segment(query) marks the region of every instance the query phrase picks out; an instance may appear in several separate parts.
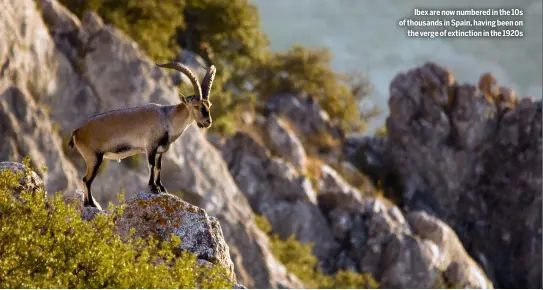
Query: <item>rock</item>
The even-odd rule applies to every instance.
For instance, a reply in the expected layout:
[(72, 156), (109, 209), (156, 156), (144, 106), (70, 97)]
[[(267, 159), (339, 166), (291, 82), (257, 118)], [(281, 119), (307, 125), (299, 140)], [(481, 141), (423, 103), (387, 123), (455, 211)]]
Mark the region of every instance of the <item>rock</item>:
[(421, 211), (411, 212), (407, 215), (407, 220), (415, 234), (423, 239), (431, 241), (437, 246), (440, 254), (439, 259), (442, 264), (446, 265), (445, 276), (451, 284), (464, 288), (481, 288), (483, 289), (492, 288), (492, 283), (489, 281), (484, 272), (480, 267), (469, 255), (464, 248), (454, 231), (442, 221)]
[(323, 133), (327, 134), (332, 138), (336, 140), (341, 140), (344, 136), (343, 131), (329, 120), (327, 113), (323, 111), (314, 97), (303, 94), (279, 94), (270, 97), (265, 104), (264, 113), (266, 116), (272, 114), (285, 117), (290, 121), (296, 134), (307, 141), (312, 141), (310, 139), (318, 136)]
[[(183, 49), (178, 58), (174, 61), (178, 61), (188, 66), (195, 74), (201, 78), (205, 76), (207, 66), (203, 58), (193, 52), (189, 51), (190, 50)], [(173, 80), (174, 84), (179, 84), (183, 82), (190, 85), (190, 81), (187, 76), (181, 73), (173, 71)]]
[(269, 151), (263, 146), (259, 144), (251, 137), (247, 134), (243, 133), (238, 133), (227, 140), (222, 149), (222, 153), (230, 171), (243, 193), (248, 197), (253, 209), (256, 208), (260, 199), (274, 200), (278, 199), (293, 200), (301, 199), (314, 203), (316, 202), (316, 195), (308, 178), (301, 175), (295, 170), (293, 166), (281, 159), (272, 157)]
[(84, 206), (83, 207), (84, 201), (84, 192), (81, 190), (68, 190), (70, 191), (66, 191), (62, 194), (62, 198), (64, 202), (64, 203), (69, 204), (74, 206), (76, 210), (81, 211), (83, 210)]
[(356, 167), (360, 169), (374, 181), (386, 179), (391, 167), (390, 163), (391, 161), (388, 155), (388, 141), (387, 137), (372, 137), (353, 135), (346, 138), (343, 145), (343, 152), (347, 159), (351, 161)]
[(242, 191), (247, 197), (254, 211), (267, 217), (271, 224), (273, 231), (285, 239), (294, 234), (298, 240), (304, 243), (314, 242), (314, 253), (323, 262), (331, 258), (338, 247), (329, 229), (325, 218), (315, 204), (315, 193), (308, 178), (302, 176), (289, 164), (280, 159), (271, 157), (270, 153), (246, 133), (238, 133), (228, 139), (222, 150), (224, 158), (233, 177)]
[(199, 131), (195, 125), (189, 127), (163, 158), (162, 181), (168, 190), (182, 190), (184, 199), (204, 209), (209, 213), (216, 216), (220, 222), (234, 262), (238, 281), (250, 288), (276, 288), (280, 285), (286, 285), (290, 288), (301, 288), (303, 284), (295, 277), (290, 274), (273, 256), (269, 249), (267, 236), (255, 226), (253, 213), (245, 195), (240, 191), (219, 151), (212, 146)]
[(95, 218), (97, 214), (105, 213), (100, 206), (95, 200), (96, 207), (84, 207), (84, 192), (81, 190), (71, 190), (69, 191), (65, 191), (62, 195), (63, 201), (67, 204), (72, 204), (81, 214), (83, 220), (89, 221)]
[[(342, 246), (342, 252), (337, 261), (337, 268), (348, 268), (363, 272), (370, 273), (379, 280), (380, 287), (387, 288), (434, 288), (444, 275), (448, 282), (470, 288), (493, 288), (492, 284), (478, 265), (471, 259), (454, 233), (447, 225), (435, 218), (430, 217), (423, 213), (411, 213), (407, 221), (398, 208), (376, 198), (366, 198), (358, 207), (358, 212), (348, 212), (343, 209), (337, 208), (330, 213), (332, 225), (336, 230), (338, 241)], [(441, 236), (435, 231), (439, 229)]]
[(346, 182), (340, 176), (334, 169), (324, 163), (320, 168), (321, 175), (318, 181), (318, 195), (319, 203), (323, 206), (344, 209), (348, 211), (356, 211), (358, 206), (362, 203), (362, 197), (361, 193)]
[[(427, 64), (400, 74), (391, 82), (389, 103), (390, 115), (387, 119), (387, 137), (380, 139), (370, 137), (349, 139), (344, 148), (353, 164), (376, 181), (380, 180), (385, 190), (398, 196), (403, 209), (409, 212), (422, 210), (443, 220), (453, 228), (468, 252), (480, 264), (496, 286), (508, 288), (515, 287), (540, 288), (542, 284), (541, 267), (541, 218), (541, 141), (542, 137), (541, 128), (541, 100), (523, 99), (519, 101), (513, 94), (502, 87), (489, 75), (484, 75), (481, 79), (480, 89), (468, 84), (460, 85), (454, 81), (454, 76), (447, 70), (433, 63)], [(465, 266), (461, 263), (451, 268), (451, 273)], [(466, 271), (469, 278), (473, 271)]]
[(269, 149), (276, 153), (292, 164), (301, 172), (305, 172), (306, 162), (306, 154), (301, 142), (295, 134), (290, 130), (288, 128), (285, 122), (273, 115), (272, 115), (267, 118), (267, 130), (266, 130), (270, 142), (268, 143)]
[(19, 180), (19, 187), (15, 188), (10, 188), (12, 195), (16, 198), (18, 198), (22, 191), (30, 193), (34, 195), (38, 193), (43, 190), (44, 198), (46, 198), (46, 194), (44, 190), (44, 183), (40, 177), (33, 171), (26, 167), (22, 164), (13, 162), (0, 162), (0, 170), (9, 170), (17, 174), (22, 172), (22, 176)]
[(123, 213), (116, 221), (117, 232), (123, 237), (127, 236), (131, 228), (135, 228), (135, 237), (154, 237), (160, 240), (169, 240), (171, 233), (180, 238), (182, 242), (179, 246), (179, 250), (186, 250), (196, 255), (201, 259), (223, 266), (235, 281), (234, 265), (230, 257), (228, 246), (224, 239), (220, 225), (215, 218), (211, 217), (202, 209), (185, 202), (178, 197), (168, 194), (157, 194), (141, 192), (126, 201)]
[(384, 270), (380, 280), (380, 287), (387, 288), (431, 288), (438, 278), (440, 273), (434, 262), (434, 258), (435, 252), (431, 243), (425, 243), (409, 235), (392, 235), (390, 240), (383, 248), (382, 266)]
[(225, 142), (226, 141), (224, 137), (219, 135), (220, 134), (208, 133), (206, 135), (207, 141), (220, 151)]
[[(31, 156), (31, 163), (36, 172), (45, 180), (45, 187), (51, 193), (67, 188), (75, 188), (78, 183), (77, 173), (74, 167), (65, 157), (62, 151), (62, 141), (53, 128), (52, 123), (43, 110), (39, 108), (30, 96), (16, 87), (9, 85), (3, 78), (0, 82), (0, 129), (3, 133), (3, 141), (0, 145), (0, 160), (21, 160), (27, 156)], [(41, 169), (44, 164), (47, 168), (47, 175)]]

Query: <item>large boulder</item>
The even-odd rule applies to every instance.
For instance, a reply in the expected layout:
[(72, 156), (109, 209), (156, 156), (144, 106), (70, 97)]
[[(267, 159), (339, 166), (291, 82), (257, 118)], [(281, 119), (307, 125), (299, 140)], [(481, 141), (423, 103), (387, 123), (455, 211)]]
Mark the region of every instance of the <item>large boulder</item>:
[(135, 237), (142, 237), (146, 238), (151, 236), (160, 240), (170, 240), (170, 235), (173, 234), (181, 239), (180, 250), (186, 250), (196, 255), (200, 259), (221, 265), (230, 274), (230, 278), (235, 279), (234, 266), (229, 253), (229, 249), (224, 238), (220, 225), (214, 217), (209, 217), (204, 210), (188, 203), (173, 195), (167, 194), (156, 194), (145, 192), (140, 192), (126, 201), (123, 213), (116, 221), (117, 231), (121, 236), (126, 237), (132, 228), (135, 229)]
[(355, 165), (381, 183), (385, 189), (398, 196), (403, 209), (410, 211), (424, 210), (451, 225), (470, 254), (484, 269), (496, 286), (503, 287), (519, 287), (540, 288), (542, 284), (541, 268), (542, 254), (541, 192), (542, 160), (541, 151), (542, 129), (542, 101), (526, 98), (519, 101), (511, 90), (500, 87), (490, 74), (483, 75), (477, 87), (467, 84), (458, 84), (451, 72), (433, 63), (427, 64), (400, 74), (390, 84), (390, 114), (387, 120), (387, 137), (378, 139), (370, 137), (352, 138), (345, 144), (345, 152)]

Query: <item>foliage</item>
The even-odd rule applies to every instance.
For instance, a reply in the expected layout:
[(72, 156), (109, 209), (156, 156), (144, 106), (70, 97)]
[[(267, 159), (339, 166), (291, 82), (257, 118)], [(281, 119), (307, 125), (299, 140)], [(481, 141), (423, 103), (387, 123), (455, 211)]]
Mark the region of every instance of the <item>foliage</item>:
[(380, 137), (386, 137), (388, 135), (386, 126), (384, 125), (380, 126), (382, 127), (377, 128), (374, 134), (375, 136)]
[(378, 288), (378, 284), (369, 274), (361, 273), (357, 273), (352, 271), (340, 270), (333, 275), (325, 275), (317, 266), (317, 259), (312, 253), (312, 244), (303, 244), (298, 241), (292, 236), (285, 240), (281, 240), (277, 235), (272, 233), (271, 226), (268, 220), (263, 216), (255, 215), (255, 222), (259, 228), (270, 236), (271, 249), (275, 257), (284, 264), (287, 269), (301, 280), (307, 288), (331, 289), (338, 288), (369, 288), (374, 289)]
[(366, 97), (369, 91), (369, 86), (366, 80), (360, 75), (348, 76), (334, 72), (330, 66), (331, 52), (326, 48), (311, 49), (296, 45), (285, 52), (267, 54), (256, 69), (256, 74), (261, 81), (257, 83), (256, 88), (260, 96), (267, 97), (277, 93), (293, 93), (304, 92), (312, 95), (317, 98), (322, 108), (347, 131), (359, 131), (365, 128), (357, 104)]
[(182, 14), (185, 2), (184, 0), (112, 0), (61, 0), (59, 1), (81, 18), (85, 11), (90, 10), (97, 12), (103, 18), (105, 22), (112, 24), (123, 31), (143, 48), (151, 58), (159, 62), (171, 59), (179, 52), (179, 48), (175, 43), (174, 37), (176, 29), (184, 25)]
[(366, 79), (360, 73), (349, 77), (335, 72), (330, 68), (331, 53), (326, 49), (310, 49), (299, 46), (294, 46), (285, 52), (271, 52), (266, 34), (260, 29), (260, 19), (257, 7), (248, 0), (233, 0), (227, 1), (201, 0), (59, 0), (80, 17), (88, 8), (99, 13), (107, 23), (111, 23), (124, 31), (142, 47), (154, 61), (173, 60), (181, 49), (186, 49), (202, 56), (209, 65), (214, 64), (217, 68), (218, 73), (212, 89), (211, 97), (214, 104), (212, 111), (214, 122), (211, 130), (226, 134), (232, 133), (240, 122), (240, 111), (247, 108), (251, 110), (257, 100), (261, 101), (278, 92), (306, 92), (315, 96), (325, 111), (348, 132), (365, 130), (365, 120), (375, 115), (376, 111), (374, 107), (366, 112), (360, 112), (358, 103), (366, 97), (370, 88)]
[[(17, 200), (13, 197), (11, 190), (19, 186), (18, 180), (26, 173), (2, 169), (0, 175), (0, 288), (230, 288), (233, 284), (225, 280), (219, 267), (211, 269), (197, 264), (195, 255), (184, 252), (176, 257), (173, 250), (181, 241), (172, 236), (172, 242), (159, 242), (151, 238), (147, 240), (130, 238), (124, 242), (114, 231), (114, 223), (116, 216), (122, 212), (122, 208), (111, 214), (99, 214), (91, 221), (83, 221), (74, 206), (65, 204), (58, 193), (52, 198), (46, 200), (43, 188), (34, 194), (22, 191)], [(111, 204), (109, 211), (114, 211)]]

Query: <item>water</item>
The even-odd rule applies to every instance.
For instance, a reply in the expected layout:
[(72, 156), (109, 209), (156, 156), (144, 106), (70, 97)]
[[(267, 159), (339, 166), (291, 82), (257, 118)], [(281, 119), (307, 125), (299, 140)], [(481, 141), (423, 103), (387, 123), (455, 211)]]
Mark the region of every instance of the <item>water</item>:
[[(252, 0), (260, 10), (262, 28), (269, 36), (273, 50), (285, 50), (294, 44), (301, 44), (310, 47), (327, 47), (335, 54), (331, 65), (335, 70), (343, 72), (361, 71), (368, 76), (374, 88), (369, 101), (361, 106), (377, 105), (385, 112), (382, 116), (370, 124), (370, 131), (382, 124), (387, 112), (388, 89), (391, 80), (397, 73), (429, 61), (434, 61), (451, 69), (459, 82), (476, 83), (482, 73), (491, 72), (501, 84), (514, 89), (520, 96), (542, 97), (542, 0), (520, 0), (516, 1), (504, 0), (457, 0), (453, 1), (439, 0), (412, 0), (408, 1), (384, 0)], [(398, 26), (398, 21), (413, 14), (413, 8), (520, 8), (524, 10), (524, 38), (437, 38), (431, 39), (407, 38), (405, 29)]]

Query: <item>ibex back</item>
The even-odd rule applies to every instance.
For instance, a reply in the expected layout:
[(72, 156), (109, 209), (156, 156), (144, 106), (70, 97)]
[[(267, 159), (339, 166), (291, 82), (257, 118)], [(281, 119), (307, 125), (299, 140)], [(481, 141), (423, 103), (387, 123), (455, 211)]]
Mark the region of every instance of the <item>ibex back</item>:
[(91, 187), (92, 183), (104, 158), (118, 160), (137, 154), (145, 153), (147, 158), (150, 173), (148, 186), (153, 193), (167, 192), (160, 179), (162, 156), (170, 146), (195, 120), (199, 128), (209, 128), (212, 123), (209, 96), (216, 70), (213, 65), (208, 69), (201, 86), (198, 80), (189, 68), (179, 63), (172, 62), (165, 64), (156, 64), (160, 67), (175, 69), (187, 75), (196, 94), (188, 97), (181, 96), (181, 102), (176, 105), (166, 106), (152, 103), (137, 107), (115, 110), (99, 114), (91, 117), (78, 128), (74, 130), (69, 144), (71, 148), (75, 146), (85, 161), (86, 165), (86, 171), (83, 181), (85, 188), (84, 206), (100, 207), (92, 196)]

